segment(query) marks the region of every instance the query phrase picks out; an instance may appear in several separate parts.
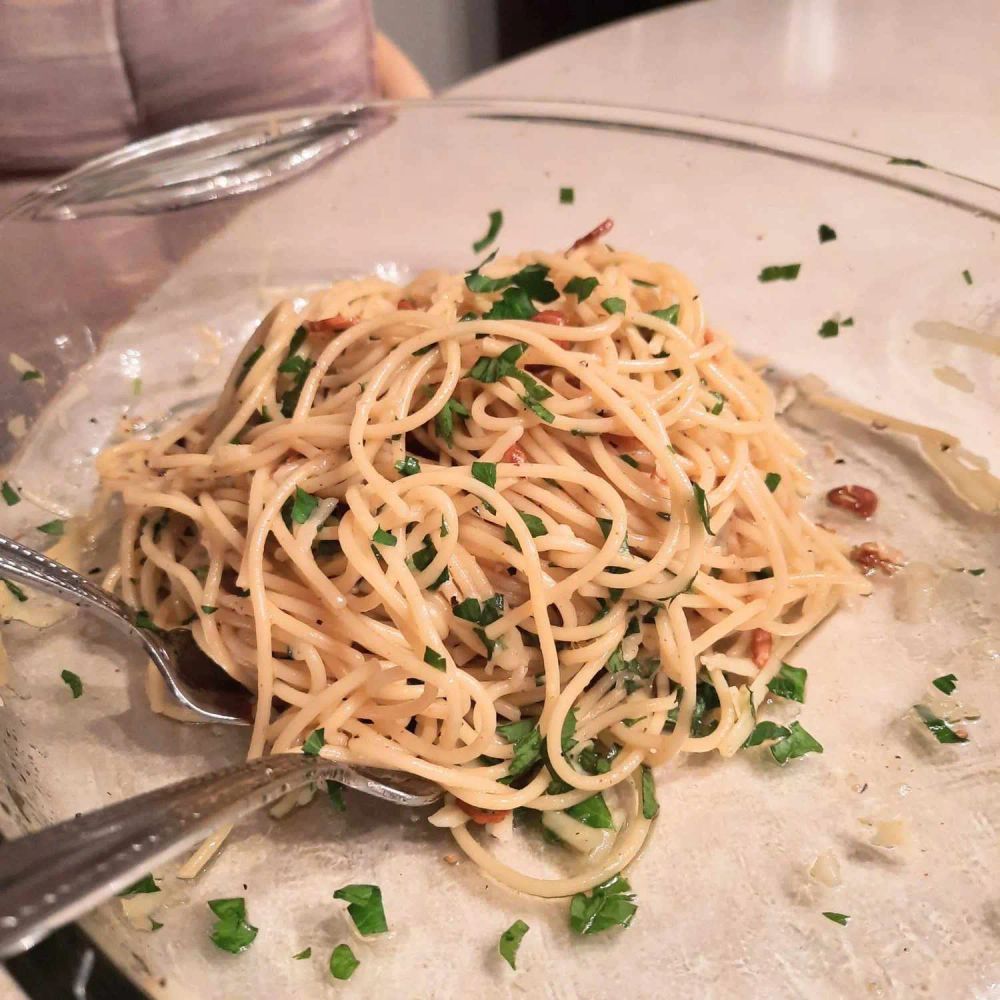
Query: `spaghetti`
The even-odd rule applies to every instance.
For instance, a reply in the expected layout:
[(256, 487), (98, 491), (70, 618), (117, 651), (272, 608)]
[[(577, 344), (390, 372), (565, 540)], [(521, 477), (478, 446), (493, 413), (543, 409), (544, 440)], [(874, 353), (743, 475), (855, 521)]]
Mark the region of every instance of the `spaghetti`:
[[(153, 439), (125, 441), (99, 456), (103, 485), (125, 501), (119, 563), (108, 581), (161, 628), (189, 624), (203, 650), (258, 697), (249, 754), (298, 751), (316, 730), (326, 758), (396, 768), (438, 782), (451, 794), (435, 818), (483, 869), (513, 887), (542, 896), (563, 896), (601, 883), (635, 857), (651, 825), (652, 771), (682, 754), (738, 751), (783, 657), (848, 595), (869, 590), (833, 535), (806, 520), (800, 508), (810, 482), (798, 464), (803, 452), (777, 424), (771, 391), (724, 337), (706, 327), (695, 288), (672, 267), (588, 241), (564, 254), (534, 253), (482, 265), (467, 274), (426, 272), (404, 289), (376, 278), (340, 282), (303, 303), (283, 302), (266, 317), (213, 411), (192, 417)], [(503, 829), (518, 806), (537, 812), (548, 830), (588, 855), (578, 874), (553, 880), (526, 875), (499, 861), (474, 831)], [(606, 809), (604, 793), (624, 799), (624, 809)]]

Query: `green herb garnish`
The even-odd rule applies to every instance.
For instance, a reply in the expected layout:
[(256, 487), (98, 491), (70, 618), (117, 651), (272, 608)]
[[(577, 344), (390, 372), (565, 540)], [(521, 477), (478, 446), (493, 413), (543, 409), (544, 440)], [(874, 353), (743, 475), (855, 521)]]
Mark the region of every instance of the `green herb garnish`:
[(343, 797), (342, 786), (336, 780), (326, 780), (326, 790), (329, 801), (333, 809), (339, 812), (346, 812), (346, 805)]
[(945, 721), (939, 718), (924, 705), (915, 705), (914, 709), (925, 725), (941, 744), (959, 744), (968, 742), (968, 738), (960, 735)]
[(850, 918), (849, 915), (839, 913), (830, 911), (823, 911), (822, 915), (833, 922), (843, 926), (846, 926)]
[(438, 670), (443, 671), (446, 669), (446, 662), (445, 657), (428, 646), (425, 649), (423, 657), (424, 662)]
[(390, 532), (378, 527), (373, 535), (373, 542), (376, 544), (392, 547), (396, 545), (397, 541), (396, 537)]
[(609, 314), (622, 313), (626, 312), (626, 304), (624, 300), (618, 297), (609, 297), (602, 301), (601, 305)]
[(28, 598), (24, 591), (11, 581), (5, 578), (0, 578), (13, 597), (19, 602), (26, 602)]
[(678, 324), (680, 304), (674, 304), (664, 309), (654, 310), (649, 314), (674, 325)]
[(659, 807), (655, 792), (655, 784), (652, 771), (648, 766), (643, 765), (641, 769), (641, 789), (642, 811), (643, 817), (648, 820), (654, 819), (658, 815)]
[(157, 893), (161, 891), (151, 874), (148, 874), (142, 878), (117, 894), (121, 898), (129, 898), (136, 895)]
[(66, 523), (62, 520), (56, 519), (37, 526), (37, 530), (53, 536), (63, 536)]
[(963, 278), (966, 284), (971, 286), (973, 283), (973, 279), (971, 273), (968, 269), (964, 269), (962, 273)]
[(200, 610), (207, 615), (211, 615), (215, 613), (218, 609), (216, 606), (202, 605)]
[(622, 462), (635, 469), (639, 469), (640, 467), (638, 461), (630, 455), (626, 454), (622, 454), (618, 456)]
[(892, 157), (887, 161), (889, 164), (914, 166), (916, 167), (927, 168), (928, 165), (923, 161), (915, 158), (910, 158)]
[(253, 942), (259, 930), (246, 921), (246, 910), (244, 897), (211, 900), (207, 904), (218, 919), (215, 924), (210, 936), (214, 944), (221, 949), (236, 954), (245, 950)]
[(933, 686), (942, 692), (947, 695), (951, 695), (954, 691), (957, 685), (957, 677), (953, 674), (948, 674), (935, 678), (932, 682)]
[(572, 294), (576, 296), (579, 302), (585, 301), (592, 293), (599, 283), (599, 279), (595, 277), (583, 277), (575, 276), (566, 283), (563, 291), (567, 294)]
[(575, 199), (575, 192), (573, 187), (560, 187), (559, 192), (559, 200), (560, 204), (573, 204)]
[(721, 414), (725, 406), (726, 398), (723, 394), (714, 390), (711, 390), (711, 394), (718, 400), (710, 411), (711, 415), (717, 415)]
[(510, 286), (503, 291), (499, 300), (494, 303), (489, 311), (483, 315), (484, 320), (524, 320), (531, 319), (537, 311), (529, 296), (523, 289), (516, 286)]
[(384, 912), (381, 892), (378, 886), (367, 884), (351, 884), (335, 891), (332, 897), (348, 902), (348, 911), (358, 931), (364, 937), (386, 932), (388, 928)]
[[(518, 511), (519, 515), (529, 531), (532, 538), (535, 538), (547, 535), (547, 529), (542, 519), (535, 515)], [(516, 536), (508, 524), (505, 528), (505, 538), (506, 542), (518, 551), (521, 551)]]
[(837, 236), (836, 232), (833, 228), (826, 224), (820, 224), (818, 231), (819, 242), (822, 244), (831, 241), (836, 240)]
[(790, 735), (790, 729), (765, 719), (757, 724), (743, 745), (744, 748), (750, 748), (758, 745), (765, 741), (776, 740)]
[(486, 234), (480, 239), (473, 243), (472, 248), (474, 252), (479, 253), (493, 242), (498, 234), (503, 223), (503, 213), (499, 210), (489, 212), (489, 225)]
[(627, 880), (622, 875), (617, 875), (595, 888), (590, 895), (579, 893), (572, 898), (570, 909), (570, 927), (576, 934), (592, 934), (601, 932), (616, 926), (628, 927), (635, 915), (637, 908), (631, 888)]
[(307, 947), (292, 957), (295, 960), (302, 960), (307, 959), (311, 957), (311, 947)]
[(785, 280), (790, 281), (796, 279), (800, 271), (801, 264), (799, 263), (784, 265), (776, 265), (764, 267), (760, 272), (757, 280), (763, 283), (779, 280)]
[[(35, 369), (31, 369), (23, 372), (20, 379), (23, 382), (41, 380), (43, 376), (41, 372)], [(141, 388), (141, 380), (137, 379), (134, 381), (139, 383)]]
[(394, 467), (402, 476), (406, 477), (418, 474), (421, 470), (419, 460), (412, 456), (408, 455), (403, 459), (395, 462)]
[[(516, 969), (516, 958), (519, 947), (524, 936), (529, 929), (529, 925), (522, 920), (518, 919), (501, 935), (498, 948), (501, 956), (505, 959), (512, 969)], [(572, 189), (561, 189), (564, 191)]]
[(470, 411), (456, 399), (449, 399), (435, 417), (435, 427), (437, 435), (445, 441), (449, 446), (453, 446), (454, 420), (455, 416), (466, 418), (470, 416)]
[(83, 692), (83, 686), (81, 678), (75, 673), (69, 670), (65, 669), (61, 672), (61, 678), (70, 688), (74, 700), (80, 697)]
[(318, 500), (297, 486), (295, 490), (293, 505), (291, 511), (291, 517), (294, 522), (300, 524), (304, 524), (309, 518), (315, 510), (318, 505)]
[(701, 521), (707, 534), (713, 536), (716, 534), (712, 529), (710, 523), (710, 512), (706, 493), (702, 487), (696, 483), (692, 483), (692, 489), (694, 493), (696, 508)]
[(839, 323), (833, 319), (829, 319), (823, 322), (818, 332), (818, 336), (824, 339), (828, 339), (838, 336), (839, 332)]
[(236, 386), (240, 386), (264, 352), (264, 348), (261, 344), (248, 356), (244, 362), (240, 373), (236, 381)]
[(768, 472), (765, 476), (764, 482), (769, 492), (774, 493), (780, 484), (782, 478), (780, 474), (774, 472)]
[(782, 663), (778, 672), (768, 683), (768, 689), (777, 696), (801, 703), (805, 702), (805, 688), (807, 677), (807, 670), (795, 667), (786, 663)]
[(520, 720), (520, 722), (497, 727), (497, 731), (514, 746), (514, 752), (508, 770), (508, 777), (513, 778), (523, 774), (541, 759), (542, 741), (541, 733), (532, 720)]
[(780, 764), (785, 764), (787, 760), (803, 756), (811, 752), (823, 753), (823, 746), (809, 734), (796, 720), (789, 726), (789, 735), (780, 739), (770, 747), (770, 751), (775, 761)]
[(565, 811), (568, 815), (587, 826), (598, 829), (614, 829), (612, 817), (602, 794), (598, 793), (570, 807)]
[(310, 756), (318, 756), (322, 748), (325, 744), (325, 731), (322, 727), (314, 730), (305, 741), (302, 750), (302, 754)]
[(334, 979), (344, 981), (350, 979), (360, 963), (349, 946), (345, 944), (339, 944), (333, 949), (329, 962), (330, 973)]
[(7, 506), (13, 506), (19, 503), (21, 500), (20, 496), (8, 481), (4, 480), (0, 486), (0, 492)]

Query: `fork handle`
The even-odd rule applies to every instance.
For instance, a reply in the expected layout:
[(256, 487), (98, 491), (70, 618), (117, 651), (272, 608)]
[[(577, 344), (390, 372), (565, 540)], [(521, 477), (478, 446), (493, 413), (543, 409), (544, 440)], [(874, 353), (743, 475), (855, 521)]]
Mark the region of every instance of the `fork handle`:
[(275, 802), (288, 793), (320, 779), (335, 780), (402, 805), (424, 805), (428, 797), (393, 788), (343, 765), (314, 756), (282, 754), (232, 766), (146, 793), (0, 845), (0, 959), (26, 950), (50, 932), (80, 916), (222, 826)]

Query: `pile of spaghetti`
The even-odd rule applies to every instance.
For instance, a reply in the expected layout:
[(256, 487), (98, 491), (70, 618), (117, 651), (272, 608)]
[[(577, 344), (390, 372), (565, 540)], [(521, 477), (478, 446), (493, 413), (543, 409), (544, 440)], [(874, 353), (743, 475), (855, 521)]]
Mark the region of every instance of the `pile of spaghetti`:
[[(799, 508), (809, 488), (798, 447), (776, 423), (773, 394), (724, 337), (706, 327), (695, 288), (673, 268), (589, 240), (567, 251), (488, 260), (467, 274), (427, 272), (403, 288), (377, 278), (340, 282), (304, 302), (279, 304), (263, 321), (263, 340), (240, 358), (216, 407), (148, 440), (127, 440), (99, 457), (103, 484), (125, 501), (119, 564), (109, 581), (162, 628), (188, 624), (204, 651), (258, 696), (249, 754), (297, 751), (319, 729), (323, 757), (397, 768), (436, 781), (451, 794), (434, 818), (482, 868), (512, 886), (543, 896), (565, 895), (602, 883), (638, 853), (657, 809), (652, 773), (683, 753), (735, 753), (744, 743), (782, 657), (848, 594), (867, 590), (834, 536), (806, 519)], [(587, 856), (577, 873), (553, 880), (518, 872), (484, 846), (483, 829), (502, 833), (517, 806), (535, 811), (547, 831)]]

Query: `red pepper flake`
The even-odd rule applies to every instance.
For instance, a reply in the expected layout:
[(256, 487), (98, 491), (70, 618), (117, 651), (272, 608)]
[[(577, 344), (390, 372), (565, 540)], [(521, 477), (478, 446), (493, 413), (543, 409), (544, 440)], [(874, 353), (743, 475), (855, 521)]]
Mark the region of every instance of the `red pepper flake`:
[(887, 576), (892, 575), (904, 566), (905, 560), (901, 553), (883, 546), (876, 542), (866, 542), (853, 548), (848, 557), (858, 565), (862, 567), (866, 575), (870, 575), (877, 570)]
[(531, 317), (531, 321), (557, 326), (561, 326), (565, 325), (565, 318), (562, 313), (557, 310), (541, 310)]
[(878, 496), (874, 491), (858, 485), (844, 485), (830, 490), (827, 495), (828, 502), (833, 506), (850, 511), (865, 519), (870, 518), (876, 511), (878, 504)]
[(515, 443), (506, 450), (503, 456), (503, 462), (519, 466), (524, 464), (527, 460), (527, 454), (519, 444)]
[(355, 320), (346, 318), (338, 313), (337, 315), (319, 320), (314, 320), (308, 321), (304, 324), (309, 332), (332, 332), (337, 333), (345, 331), (355, 324)]
[(613, 229), (614, 221), (609, 217), (604, 220), (582, 237), (575, 241), (570, 248), (570, 252), (604, 236)]
[(456, 803), (462, 811), (471, 817), (473, 821), (482, 825), (489, 825), (502, 822), (511, 810), (485, 810), (467, 803), (460, 799), (456, 799)]
[(757, 627), (751, 634), (751, 660), (760, 670), (765, 666), (770, 658), (773, 644), (773, 636), (767, 631)]

